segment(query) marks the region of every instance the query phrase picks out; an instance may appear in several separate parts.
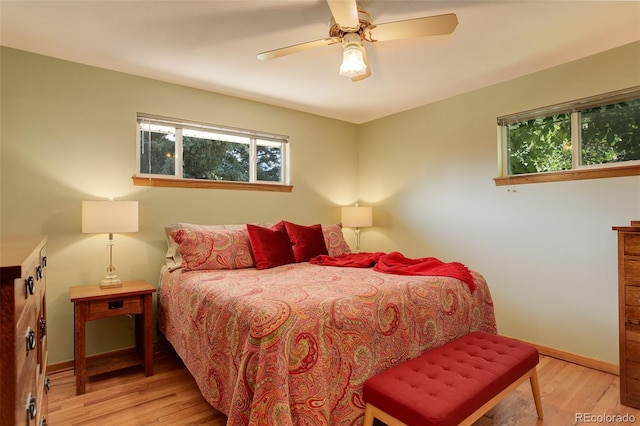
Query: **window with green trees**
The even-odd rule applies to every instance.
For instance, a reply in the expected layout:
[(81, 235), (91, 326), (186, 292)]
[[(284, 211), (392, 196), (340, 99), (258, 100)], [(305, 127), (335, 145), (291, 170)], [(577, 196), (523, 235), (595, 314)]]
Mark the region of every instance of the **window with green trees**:
[(264, 182), (288, 184), (288, 174), (286, 158), (288, 153), (288, 137), (280, 135), (241, 129), (237, 129), (142, 114), (138, 114), (138, 175), (166, 176), (175, 178), (254, 183)]
[(540, 109), (498, 118), (502, 149), (502, 173), (509, 176), (608, 166), (612, 167), (640, 161), (640, 87), (624, 90)]

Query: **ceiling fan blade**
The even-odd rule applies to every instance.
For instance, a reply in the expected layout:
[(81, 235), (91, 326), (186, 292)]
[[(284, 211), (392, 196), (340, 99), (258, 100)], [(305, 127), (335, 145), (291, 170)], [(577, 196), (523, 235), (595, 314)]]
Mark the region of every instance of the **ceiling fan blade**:
[(356, 2), (355, 0), (327, 0), (331, 12), (336, 23), (343, 29), (355, 29), (359, 28), (359, 20)]
[(378, 25), (371, 29), (371, 37), (373, 41), (382, 41), (402, 39), (429, 36), (450, 34), (454, 31), (458, 24), (457, 16), (452, 13), (449, 14), (439, 15), (413, 19), (393, 22)]
[(269, 51), (260, 53), (257, 56), (258, 59), (264, 60), (268, 60), (304, 51), (310, 49), (330, 45), (340, 41), (334, 38), (329, 37), (327, 38), (303, 43), (290, 46)]
[(360, 50), (362, 50), (363, 60), (367, 67), (366, 68), (366, 73), (361, 75), (357, 76), (351, 78), (352, 82), (360, 81), (365, 79), (371, 76), (371, 70), (367, 56), (366, 51), (364, 47)]

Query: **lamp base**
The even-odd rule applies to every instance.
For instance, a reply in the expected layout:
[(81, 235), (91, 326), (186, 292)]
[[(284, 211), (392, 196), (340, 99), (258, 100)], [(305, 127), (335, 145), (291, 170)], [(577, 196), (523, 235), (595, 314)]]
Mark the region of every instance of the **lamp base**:
[(358, 227), (355, 228), (356, 245), (355, 249), (355, 253), (360, 253), (360, 228)]
[(101, 289), (108, 288), (113, 288), (122, 287), (122, 282), (118, 277), (115, 272), (115, 268), (113, 265), (112, 258), (113, 238), (113, 234), (110, 234), (109, 242), (108, 246), (109, 250), (109, 265), (106, 270), (106, 275), (102, 280), (100, 285)]
[(120, 279), (114, 274), (107, 274), (102, 280), (100, 284), (100, 288), (113, 288), (122, 287), (122, 283)]

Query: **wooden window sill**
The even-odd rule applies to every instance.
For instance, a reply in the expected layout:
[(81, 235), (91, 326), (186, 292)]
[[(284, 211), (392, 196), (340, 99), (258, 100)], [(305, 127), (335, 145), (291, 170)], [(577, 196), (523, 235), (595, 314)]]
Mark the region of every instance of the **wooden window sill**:
[(525, 184), (534, 183), (553, 182), (615, 177), (637, 176), (640, 175), (640, 165), (636, 164), (634, 165), (622, 166), (603, 168), (581, 169), (553, 172), (517, 175), (502, 177), (498, 177), (494, 178), (495, 185), (499, 186)]
[(291, 185), (264, 183), (249, 183), (243, 182), (221, 181), (193, 179), (182, 179), (166, 177), (152, 177), (132, 176), (134, 186), (174, 187), (189, 188), (220, 189), (260, 191), (283, 192), (292, 192), (293, 186)]

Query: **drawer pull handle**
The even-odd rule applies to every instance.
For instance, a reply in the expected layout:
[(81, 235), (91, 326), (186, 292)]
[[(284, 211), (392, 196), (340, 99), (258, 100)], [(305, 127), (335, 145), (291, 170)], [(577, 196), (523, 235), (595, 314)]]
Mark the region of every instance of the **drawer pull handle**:
[(51, 382), (49, 377), (47, 376), (45, 379), (44, 386), (44, 390), (47, 394), (51, 387)]
[(43, 255), (42, 260), (41, 262), (43, 267), (46, 267), (47, 265), (47, 258), (48, 257), (44, 256)]
[(29, 296), (34, 294), (35, 285), (33, 276), (28, 276), (25, 281), (25, 298)]
[(39, 321), (40, 332), (40, 336), (39, 336), (41, 340), (46, 334), (46, 318), (42, 317)]
[(41, 265), (38, 265), (36, 268), (36, 279), (38, 279), (38, 280), (43, 278), (43, 269)]
[(47, 426), (47, 421), (45, 417), (44, 416), (41, 420), (39, 425), (42, 426)]
[(114, 301), (108, 302), (108, 309), (110, 310), (115, 309), (119, 309), (123, 308), (123, 300), (116, 300), (118, 301)]
[(29, 327), (26, 334), (26, 347), (27, 353), (30, 351), (35, 349), (36, 345), (36, 340), (35, 336), (36, 334), (34, 330)]
[(34, 394), (29, 393), (26, 407), (27, 415), (30, 420), (34, 420), (36, 417), (37, 411), (36, 400), (35, 396), (32, 395)]

